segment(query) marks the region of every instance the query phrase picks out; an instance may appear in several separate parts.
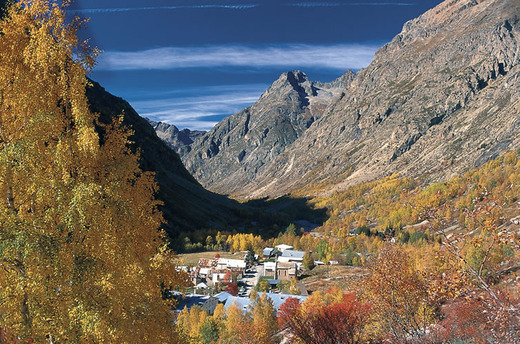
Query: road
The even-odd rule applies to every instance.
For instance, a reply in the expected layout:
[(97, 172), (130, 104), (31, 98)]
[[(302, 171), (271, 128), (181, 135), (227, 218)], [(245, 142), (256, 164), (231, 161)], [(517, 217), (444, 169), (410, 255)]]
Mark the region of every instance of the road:
[(249, 297), (253, 288), (256, 286), (259, 280), (260, 276), (264, 276), (264, 266), (262, 265), (257, 265), (254, 267), (246, 273), (242, 279), (243, 280), (247, 283), (247, 291), (245, 296)]

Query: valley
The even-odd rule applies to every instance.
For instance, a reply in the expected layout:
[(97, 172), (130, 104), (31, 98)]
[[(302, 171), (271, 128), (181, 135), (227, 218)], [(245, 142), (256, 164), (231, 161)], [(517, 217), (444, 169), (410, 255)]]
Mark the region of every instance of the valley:
[[(5, 199), (0, 204), (0, 343), (194, 343), (198, 344), (355, 343), (519, 343), (520, 337), (520, 2), (507, 0), (447, 0), (406, 24), (393, 40), (378, 50), (370, 66), (355, 72), (349, 70), (331, 82), (312, 81), (302, 70), (284, 72), (252, 105), (220, 121), (210, 131), (193, 131), (142, 118), (127, 101), (110, 93), (86, 75), (94, 66), (95, 51), (82, 46), (76, 35), (78, 22), (67, 23), (63, 6), (46, 0), (13, 2), (0, 23), (0, 161), (0, 189)], [(255, 8), (220, 5), (219, 10), (247, 10)]]

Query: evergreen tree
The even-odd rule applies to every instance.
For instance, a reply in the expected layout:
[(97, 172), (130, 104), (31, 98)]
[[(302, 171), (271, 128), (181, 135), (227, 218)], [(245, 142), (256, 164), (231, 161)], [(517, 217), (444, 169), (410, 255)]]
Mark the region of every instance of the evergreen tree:
[(106, 127), (96, 123), (96, 115), (90, 112), (85, 94), (87, 83), (86, 74), (94, 65), (95, 51), (78, 42), (76, 34), (80, 21), (67, 22), (62, 4), (48, 0), (22, 0), (11, 5), (0, 25), (0, 182), (0, 320), (0, 326), (24, 340), (30, 338), (37, 342), (67, 343), (166, 342), (175, 341), (169, 304), (161, 298), (160, 286), (176, 286), (185, 283), (184, 276), (174, 271), (174, 254), (167, 250), (164, 234), (159, 229), (163, 219), (154, 196), (157, 188), (152, 175), (139, 170), (138, 159), (128, 148), (129, 132), (121, 128), (121, 118)]

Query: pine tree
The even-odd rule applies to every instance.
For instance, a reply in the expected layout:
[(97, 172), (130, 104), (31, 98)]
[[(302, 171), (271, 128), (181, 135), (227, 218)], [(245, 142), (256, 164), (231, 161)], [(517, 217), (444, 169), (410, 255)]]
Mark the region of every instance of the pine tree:
[(164, 235), (159, 229), (163, 220), (154, 196), (157, 188), (152, 175), (139, 170), (138, 157), (128, 149), (129, 132), (121, 127), (121, 119), (116, 119), (111, 125), (103, 126), (96, 121), (96, 115), (90, 112), (85, 94), (87, 83), (86, 74), (93, 66), (96, 52), (77, 40), (78, 20), (67, 23), (63, 6), (51, 0), (23, 0), (10, 6), (0, 28), (0, 327), (23, 339), (30, 338), (39, 343), (105, 343), (126, 342), (154, 343), (175, 341), (169, 304), (161, 298), (161, 286), (183, 285), (185, 279), (174, 270), (175, 257), (167, 248)]

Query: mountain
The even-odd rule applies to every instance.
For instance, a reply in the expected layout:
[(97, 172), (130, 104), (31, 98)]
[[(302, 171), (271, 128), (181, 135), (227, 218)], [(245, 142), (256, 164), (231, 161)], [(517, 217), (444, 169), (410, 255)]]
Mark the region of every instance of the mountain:
[(320, 119), (330, 101), (341, 94), (341, 90), (348, 86), (354, 77), (354, 73), (350, 71), (331, 83), (311, 82), (304, 73), (297, 71), (282, 74), (260, 98), (255, 104), (223, 120), (210, 131), (193, 143), (190, 150), (181, 157), (188, 170), (204, 185), (210, 186), (213, 191), (221, 193), (234, 193), (240, 191), (246, 185), (254, 185), (257, 176), (267, 173), (272, 161), (303, 135), (316, 120)]
[(162, 122), (157, 122), (149, 120), (150, 123), (159, 138), (162, 140), (176, 152), (182, 155), (186, 154), (191, 148), (191, 144), (198, 138), (202, 136), (207, 132), (203, 131), (192, 131), (188, 129), (179, 130), (176, 126), (172, 125)]
[(269, 224), (283, 224), (286, 219), (278, 222), (278, 216), (270, 211), (265, 217), (261, 211), (206, 190), (195, 180), (185, 168), (180, 160), (179, 155), (158, 138), (153, 128), (147, 120), (139, 116), (133, 108), (124, 100), (109, 93), (96, 82), (91, 81), (91, 85), (87, 90), (87, 94), (91, 108), (95, 112), (100, 114), (100, 123), (110, 123), (113, 117), (124, 114), (123, 124), (134, 132), (130, 139), (134, 142), (133, 149), (141, 151), (141, 166), (143, 170), (154, 172), (159, 186), (158, 197), (164, 203), (162, 210), (167, 223), (165, 229), (171, 238), (175, 248), (182, 249), (182, 243), (177, 239), (181, 234), (193, 236), (202, 230), (213, 230), (220, 229), (231, 230), (241, 226), (251, 225), (251, 220), (263, 224), (263, 219)]
[(321, 191), (342, 189), (350, 185), (396, 173), (406, 176), (421, 176), (429, 181), (443, 180), (483, 163), (505, 151), (520, 148), (520, 48), (520, 2), (508, 0), (448, 0), (404, 25), (402, 32), (377, 52), (371, 65), (354, 76), (349, 76), (336, 97), (324, 108), (322, 103), (316, 114), (312, 108), (315, 87), (300, 73), (284, 74), (255, 105), (224, 120), (191, 146), (193, 150), (182, 158), (191, 173), (205, 186), (211, 190), (244, 198), (267, 196), (276, 197), (298, 189), (314, 187)]

